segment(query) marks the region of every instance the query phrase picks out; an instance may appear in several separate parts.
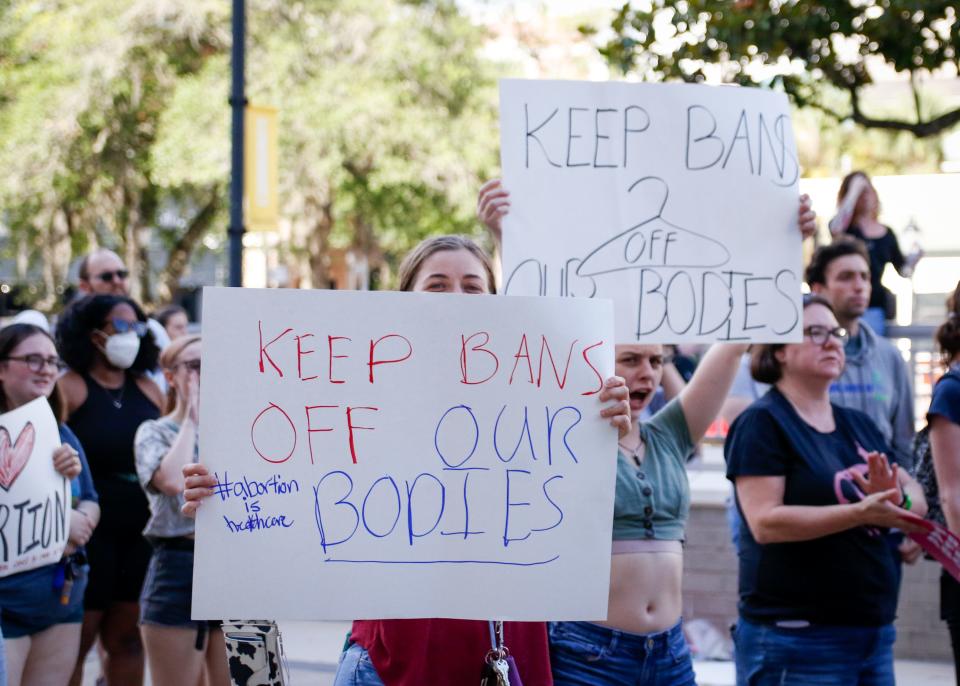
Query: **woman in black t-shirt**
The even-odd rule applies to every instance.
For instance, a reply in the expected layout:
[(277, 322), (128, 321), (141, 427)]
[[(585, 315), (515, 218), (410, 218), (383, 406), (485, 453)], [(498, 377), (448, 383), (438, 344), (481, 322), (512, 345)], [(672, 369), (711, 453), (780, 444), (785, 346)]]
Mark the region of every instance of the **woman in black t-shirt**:
[(775, 384), (769, 393), (746, 409), (731, 428), (725, 448), (728, 478), (734, 482), (738, 507), (747, 524), (740, 538), (740, 616), (735, 635), (738, 686), (753, 686), (818, 683), (829, 674), (831, 684), (893, 686), (893, 629), (898, 587), (896, 567), (880, 529), (896, 527), (907, 532), (919, 531), (918, 517), (927, 511), (920, 486), (882, 454), (889, 450), (877, 428), (865, 414), (830, 404), (828, 388), (843, 370), (845, 330), (839, 327), (829, 303), (813, 295), (804, 302), (802, 343), (759, 346), (753, 353), (752, 370), (755, 380)]
[(71, 684), (80, 684), (86, 655), (98, 638), (104, 652), (102, 666), (106, 683), (136, 686), (143, 683), (144, 659), (138, 626), (139, 610), (138, 601), (151, 551), (142, 533), (150, 512), (136, 473), (133, 448), (135, 431), (145, 420), (158, 418), (164, 400), (161, 391), (146, 374), (157, 365), (158, 350), (142, 309), (127, 296), (98, 294), (75, 301), (62, 315), (57, 330), (58, 349), (70, 369), (57, 381), (66, 402), (67, 426), (76, 434), (86, 452), (101, 508), (101, 519), (86, 548), (91, 570), (85, 596), (80, 652)]

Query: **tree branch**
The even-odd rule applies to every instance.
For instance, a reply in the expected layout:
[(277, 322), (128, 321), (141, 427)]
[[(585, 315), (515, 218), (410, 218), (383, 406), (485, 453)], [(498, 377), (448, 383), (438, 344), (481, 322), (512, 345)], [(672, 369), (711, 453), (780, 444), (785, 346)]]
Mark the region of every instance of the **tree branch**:
[(860, 107), (859, 94), (856, 88), (850, 88), (852, 114), (850, 119), (864, 127), (900, 131), (908, 131), (918, 138), (923, 138), (935, 135), (951, 127), (960, 122), (960, 107), (927, 121), (918, 121), (914, 123), (898, 120), (872, 118), (864, 115)]
[(808, 107), (819, 111), (840, 122), (850, 120), (866, 128), (873, 128), (897, 131), (908, 131), (918, 138), (923, 138), (936, 135), (941, 132), (950, 128), (960, 122), (960, 108), (952, 110), (927, 121), (908, 122), (900, 120), (878, 119), (864, 115), (860, 108), (859, 95), (854, 89), (850, 89), (852, 111), (848, 113), (841, 113), (812, 98), (805, 98), (795, 93), (789, 92), (792, 97), (800, 107)]
[(160, 298), (162, 300), (170, 303), (196, 244), (204, 235), (215, 217), (219, 208), (220, 198), (215, 188), (207, 201), (195, 215), (184, 232), (178, 239), (170, 252), (169, 258), (160, 281)]

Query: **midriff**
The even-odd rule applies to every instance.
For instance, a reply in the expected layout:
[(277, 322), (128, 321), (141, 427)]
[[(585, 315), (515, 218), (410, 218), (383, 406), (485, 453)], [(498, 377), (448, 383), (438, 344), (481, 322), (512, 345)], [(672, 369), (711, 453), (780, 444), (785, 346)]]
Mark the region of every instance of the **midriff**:
[(675, 552), (644, 552), (613, 555), (611, 561), (611, 578), (608, 607), (608, 619), (602, 625), (635, 633), (651, 633), (667, 630), (679, 621), (682, 610), (682, 584), (683, 554)]

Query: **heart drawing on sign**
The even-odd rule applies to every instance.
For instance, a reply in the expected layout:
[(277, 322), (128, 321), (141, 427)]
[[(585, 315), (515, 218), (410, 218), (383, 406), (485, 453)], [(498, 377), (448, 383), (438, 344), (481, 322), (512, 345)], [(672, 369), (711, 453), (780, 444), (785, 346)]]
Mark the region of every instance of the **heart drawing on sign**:
[(0, 486), (8, 492), (28, 462), (35, 443), (35, 431), (32, 422), (28, 422), (21, 431), (14, 444), (11, 445), (10, 435), (5, 427), (0, 427)]

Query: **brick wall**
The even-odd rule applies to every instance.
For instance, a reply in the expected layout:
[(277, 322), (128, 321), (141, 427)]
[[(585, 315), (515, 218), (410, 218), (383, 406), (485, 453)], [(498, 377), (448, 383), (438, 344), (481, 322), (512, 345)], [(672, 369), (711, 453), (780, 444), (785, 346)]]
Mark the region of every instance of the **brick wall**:
[[(730, 539), (723, 508), (713, 504), (701, 505), (693, 504), (687, 530), (688, 541), (685, 549), (684, 576), (684, 619), (705, 619), (726, 634), (726, 628), (736, 619), (737, 585), (737, 561)], [(916, 565), (906, 567), (898, 611), (896, 657), (902, 659), (953, 661), (945, 625), (939, 620), (939, 564), (922, 559)]]

